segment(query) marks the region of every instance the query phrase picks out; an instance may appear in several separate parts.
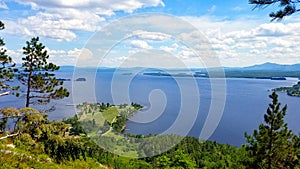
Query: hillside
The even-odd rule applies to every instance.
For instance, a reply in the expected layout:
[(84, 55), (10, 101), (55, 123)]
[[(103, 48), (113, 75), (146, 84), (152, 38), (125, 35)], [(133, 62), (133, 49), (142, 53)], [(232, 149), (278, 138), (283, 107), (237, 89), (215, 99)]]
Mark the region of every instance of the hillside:
[[(86, 133), (76, 117), (68, 119), (62, 122), (57, 121), (49, 122), (44, 115), (30, 108), (22, 109), (13, 109), (7, 108), (3, 112), (29, 112), (20, 117), (20, 123), (16, 127), (15, 131), (0, 133), (0, 168), (67, 168), (112, 168), (131, 169), (142, 168), (146, 169), (157, 168), (187, 168), (191, 169), (196, 168), (243, 168), (243, 161), (248, 158), (244, 148), (238, 148), (228, 145), (207, 141), (201, 141), (195, 138), (172, 135), (153, 136), (127, 135), (127, 138), (124, 142), (117, 137), (108, 137), (100, 143), (96, 144), (97, 140), (90, 138)], [(120, 156), (112, 152), (114, 151), (116, 146), (126, 148), (130, 151), (135, 151), (133, 147), (137, 147), (140, 151), (135, 155), (148, 158), (131, 158)], [(111, 150), (104, 148), (104, 143), (113, 146)], [(3, 137), (17, 132), (17, 136), (7, 137)], [(172, 140), (179, 140), (178, 144), (172, 143)], [(170, 149), (165, 149), (166, 143), (170, 145)], [(144, 137), (147, 141), (141, 141)]]

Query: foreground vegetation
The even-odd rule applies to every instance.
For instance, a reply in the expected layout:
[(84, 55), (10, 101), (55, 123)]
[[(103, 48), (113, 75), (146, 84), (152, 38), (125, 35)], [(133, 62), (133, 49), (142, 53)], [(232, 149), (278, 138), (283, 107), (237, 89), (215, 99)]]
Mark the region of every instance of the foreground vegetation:
[[(260, 125), (251, 135), (246, 134), (247, 144), (239, 148), (232, 146), (209, 141), (202, 141), (192, 137), (184, 137), (173, 135), (150, 136), (134, 135), (126, 135), (126, 140), (116, 137), (106, 137), (99, 139), (101, 135), (92, 135), (91, 137), (87, 135), (85, 129), (81, 124), (77, 116), (63, 121), (48, 121), (47, 116), (32, 108), (24, 108), (20, 109), (8, 108), (1, 110), (0, 159), (0, 168), (123, 168), (189, 168), (269, 168), (299, 168), (300, 139), (289, 130), (287, 125), (284, 121), (284, 117), (286, 113), (286, 106), (281, 109), (275, 92), (270, 97), (272, 101), (265, 115), (265, 123)], [(130, 158), (118, 155), (120, 153), (107, 149), (110, 145), (112, 150), (119, 146), (128, 150), (133, 156), (138, 158)], [(11, 131), (4, 130), (8, 127), (8, 121), (14, 121), (16, 122)], [(163, 152), (163, 147), (172, 147)], [(138, 141), (144, 138), (150, 138), (145, 141)], [(106, 109), (114, 106), (106, 106)], [(180, 140), (175, 144), (174, 140)]]

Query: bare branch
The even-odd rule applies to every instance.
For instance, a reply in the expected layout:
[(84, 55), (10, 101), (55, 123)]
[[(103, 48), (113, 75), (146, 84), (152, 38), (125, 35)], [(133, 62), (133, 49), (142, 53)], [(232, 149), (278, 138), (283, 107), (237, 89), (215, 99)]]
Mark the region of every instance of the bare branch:
[(3, 137), (0, 137), (0, 140), (6, 139), (7, 138), (16, 136), (20, 134), (18, 131), (17, 133), (8, 135)]

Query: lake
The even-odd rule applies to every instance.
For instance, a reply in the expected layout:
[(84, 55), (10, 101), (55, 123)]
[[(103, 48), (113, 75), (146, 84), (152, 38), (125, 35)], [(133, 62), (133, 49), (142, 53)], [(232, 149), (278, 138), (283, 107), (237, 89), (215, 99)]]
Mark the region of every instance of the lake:
[[(70, 91), (74, 90), (69, 97), (62, 100), (58, 100), (53, 102), (56, 106), (56, 110), (49, 113), (49, 120), (59, 120), (75, 115), (75, 109), (73, 105), (86, 101), (91, 102), (109, 102), (115, 104), (119, 104), (135, 102), (145, 106), (145, 108), (133, 116), (127, 123), (126, 131), (135, 134), (162, 134), (169, 133), (193, 136), (199, 138), (210, 108), (219, 105), (211, 104), (212, 96), (211, 91), (212, 91), (210, 79), (206, 78), (176, 77), (149, 76), (141, 74), (134, 75), (124, 72), (115, 73), (112, 71), (98, 71), (96, 74), (94, 69), (76, 69), (76, 75), (73, 79), (72, 69), (64, 69), (58, 73), (58, 78), (72, 78), (72, 81), (65, 81), (64, 84)], [(226, 91), (226, 97), (224, 109), (220, 122), (216, 122), (217, 128), (208, 139), (222, 143), (226, 143), (237, 146), (245, 143), (244, 132), (252, 133), (263, 120), (263, 116), (266, 111), (268, 105), (271, 101), (268, 96), (273, 88), (285, 86), (291, 86), (299, 80), (291, 77), (284, 81), (263, 79), (227, 78), (226, 85), (222, 84)], [(293, 130), (296, 134), (300, 132), (300, 128), (299, 124), (300, 118), (299, 106), (300, 98), (287, 96), (285, 93), (278, 93), (282, 105), (288, 104), (288, 110), (286, 118), (289, 128)], [(21, 107), (25, 105), (24, 92), (21, 97), (7, 96), (1, 98), (1, 107), (13, 106), (14, 107)], [(82, 82), (73, 80), (79, 77), (83, 77), (87, 80)], [(178, 122), (177, 120), (182, 116), (182, 120)]]

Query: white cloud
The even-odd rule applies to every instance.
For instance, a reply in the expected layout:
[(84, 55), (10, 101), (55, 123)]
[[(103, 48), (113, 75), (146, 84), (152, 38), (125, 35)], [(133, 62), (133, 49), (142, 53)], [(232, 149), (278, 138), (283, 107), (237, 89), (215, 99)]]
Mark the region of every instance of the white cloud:
[(130, 38), (134, 37), (142, 40), (153, 41), (166, 41), (171, 39), (171, 36), (167, 34), (159, 32), (152, 32), (141, 30), (135, 30), (137, 31), (133, 31), (131, 34), (127, 34), (125, 38)]
[[(217, 53), (222, 63), (226, 66), (244, 66), (258, 63), (271, 62), (283, 63), (287, 64), (298, 63), (300, 62), (300, 51), (298, 48), (300, 44), (299, 37), (300, 39), (300, 25), (298, 21), (290, 19), (288, 22), (281, 22), (267, 23), (261, 20), (253, 18), (248, 20), (241, 18), (234, 20), (226, 20), (218, 19), (208, 16), (202, 16), (198, 17), (183, 17), (183, 19), (187, 20), (201, 31), (209, 40), (213, 48)], [(193, 40), (192, 36), (186, 33), (184, 37), (187, 40)]]
[(0, 3), (0, 9), (8, 9), (7, 5), (1, 0)]
[[(58, 65), (75, 65), (76, 62), (78, 57), (80, 56), (82, 50), (80, 49), (75, 48), (72, 50), (67, 51), (65, 50), (57, 50), (46, 47), (45, 50), (47, 50), (49, 57), (49, 62), (51, 62)], [(22, 57), (24, 57), (22, 49), (14, 50), (8, 49), (5, 47), (3, 48), (7, 50), (7, 55), (11, 56), (12, 58), (15, 63), (22, 63)]]
[[(30, 16), (26, 18), (20, 18), (12, 23), (14, 26), (10, 32), (25, 36), (30, 36), (35, 35), (48, 37), (60, 41), (70, 41), (75, 40), (77, 36), (75, 31), (88, 31), (93, 32), (99, 29), (101, 23), (105, 21), (105, 17), (108, 17), (114, 14), (115, 11), (122, 11), (130, 13), (137, 9), (146, 7), (159, 6), (159, 5), (164, 6), (163, 0), (133, 0), (121, 1), (113, 0), (109, 1), (103, 0), (73, 0), (67, 1), (53, 0), (49, 1), (31, 0), (14, 0), (22, 4), (31, 6), (31, 8), (38, 11), (35, 15)], [(4, 7), (5, 3), (0, 3), (0, 7)]]
[(186, 68), (187, 66), (183, 60), (182, 59), (161, 50), (149, 50), (145, 51), (142, 51), (128, 57), (117, 66), (120, 67), (143, 67), (162, 68)]
[(293, 32), (288, 31), (291, 30), (287, 27), (288, 26), (281, 23), (266, 23), (261, 25), (253, 31), (258, 36), (282, 36), (287, 35)]
[[(133, 25), (140, 29), (146, 28), (144, 30), (128, 31), (128, 24), (124, 24), (114, 30), (108, 30), (107, 34), (116, 35), (121, 30), (126, 32), (130, 47), (134, 48), (133, 53), (139, 52), (142, 49), (150, 49), (157, 48), (165, 52), (174, 53), (178, 54), (179, 58), (191, 61), (194, 59), (191, 50), (184, 50), (177, 41), (190, 42), (198, 42), (194, 46), (197, 50), (206, 48), (208, 44), (202, 44), (199, 37), (209, 41), (211, 46), (218, 55), (222, 63), (226, 66), (240, 66), (261, 63), (268, 61), (273, 62), (279, 61), (289, 63), (300, 62), (300, 24), (299, 20), (289, 18), (283, 22), (279, 22), (270, 23), (258, 18), (251, 18), (246, 16), (234, 19), (218, 18), (206, 15), (197, 17), (189, 16), (179, 17), (193, 25), (200, 31), (189, 32), (181, 31), (186, 28), (186, 24), (169, 22), (168, 17), (154, 17), (145, 21), (145, 17), (136, 17), (131, 20)], [(50, 1), (28, 0), (15, 0), (23, 4), (29, 5), (36, 10), (33, 15), (24, 18), (20, 18), (14, 21), (10, 20), (5, 21), (6, 27), (5, 32), (19, 36), (42, 36), (51, 38), (60, 41), (74, 41), (79, 39), (78, 31), (91, 32), (99, 30), (99, 27), (105, 23), (107, 17), (114, 15), (116, 11), (121, 11), (129, 13), (133, 12), (137, 9), (147, 7), (164, 6), (162, 0), (136, 0), (120, 1), (114, 0), (110, 1), (98, 0), (65, 1), (55, 0)], [(60, 50), (49, 50), (50, 54), (57, 58), (52, 61), (63, 60), (58, 62), (66, 64), (76, 62), (76, 58), (80, 55), (81, 50), (76, 49), (68, 51)], [(81, 60), (87, 63), (98, 63), (99, 59), (95, 58), (93, 54), (84, 49)], [(111, 63), (126, 59), (123, 53), (116, 52), (116, 58), (111, 60)], [(18, 51), (8, 51), (14, 56), (19, 55)], [(0, 0), (0, 9), (7, 6)], [(238, 11), (243, 9), (235, 6), (232, 10)], [(172, 38), (180, 34), (179, 39), (173, 40)], [(211, 12), (215, 11), (216, 7), (212, 5)], [(174, 44), (169, 46), (166, 44)]]
[(146, 41), (138, 40), (132, 40), (131, 43), (131, 47), (137, 49), (152, 49), (152, 48)]
[(180, 46), (176, 43), (173, 43), (171, 47), (167, 46), (160, 46), (160, 49), (164, 51), (169, 52), (169, 53), (177, 51), (177, 50), (179, 47)]
[(70, 0), (66, 1), (56, 0), (47, 1), (33, 0), (16, 0), (19, 2), (23, 4), (29, 5), (33, 8), (35, 9), (62, 8), (70, 8), (77, 9), (94, 11), (95, 13), (105, 15), (111, 15), (116, 11), (123, 11), (131, 13), (132, 12), (137, 9), (144, 7), (159, 6), (159, 5), (164, 6), (164, 4), (162, 0), (129, 0), (125, 1), (111, 0), (110, 1), (104, 0)]
[(183, 59), (188, 59), (192, 57), (195, 57), (195, 55), (193, 51), (189, 50), (183, 50), (179, 52), (179, 57)]
[(12, 50), (6, 48), (6, 47), (2, 47), (7, 50), (7, 53), (6, 54), (11, 57), (14, 62), (17, 63), (22, 63), (22, 58), (21, 60), (22, 56), (22, 52), (23, 52), (21, 49), (17, 50)]

